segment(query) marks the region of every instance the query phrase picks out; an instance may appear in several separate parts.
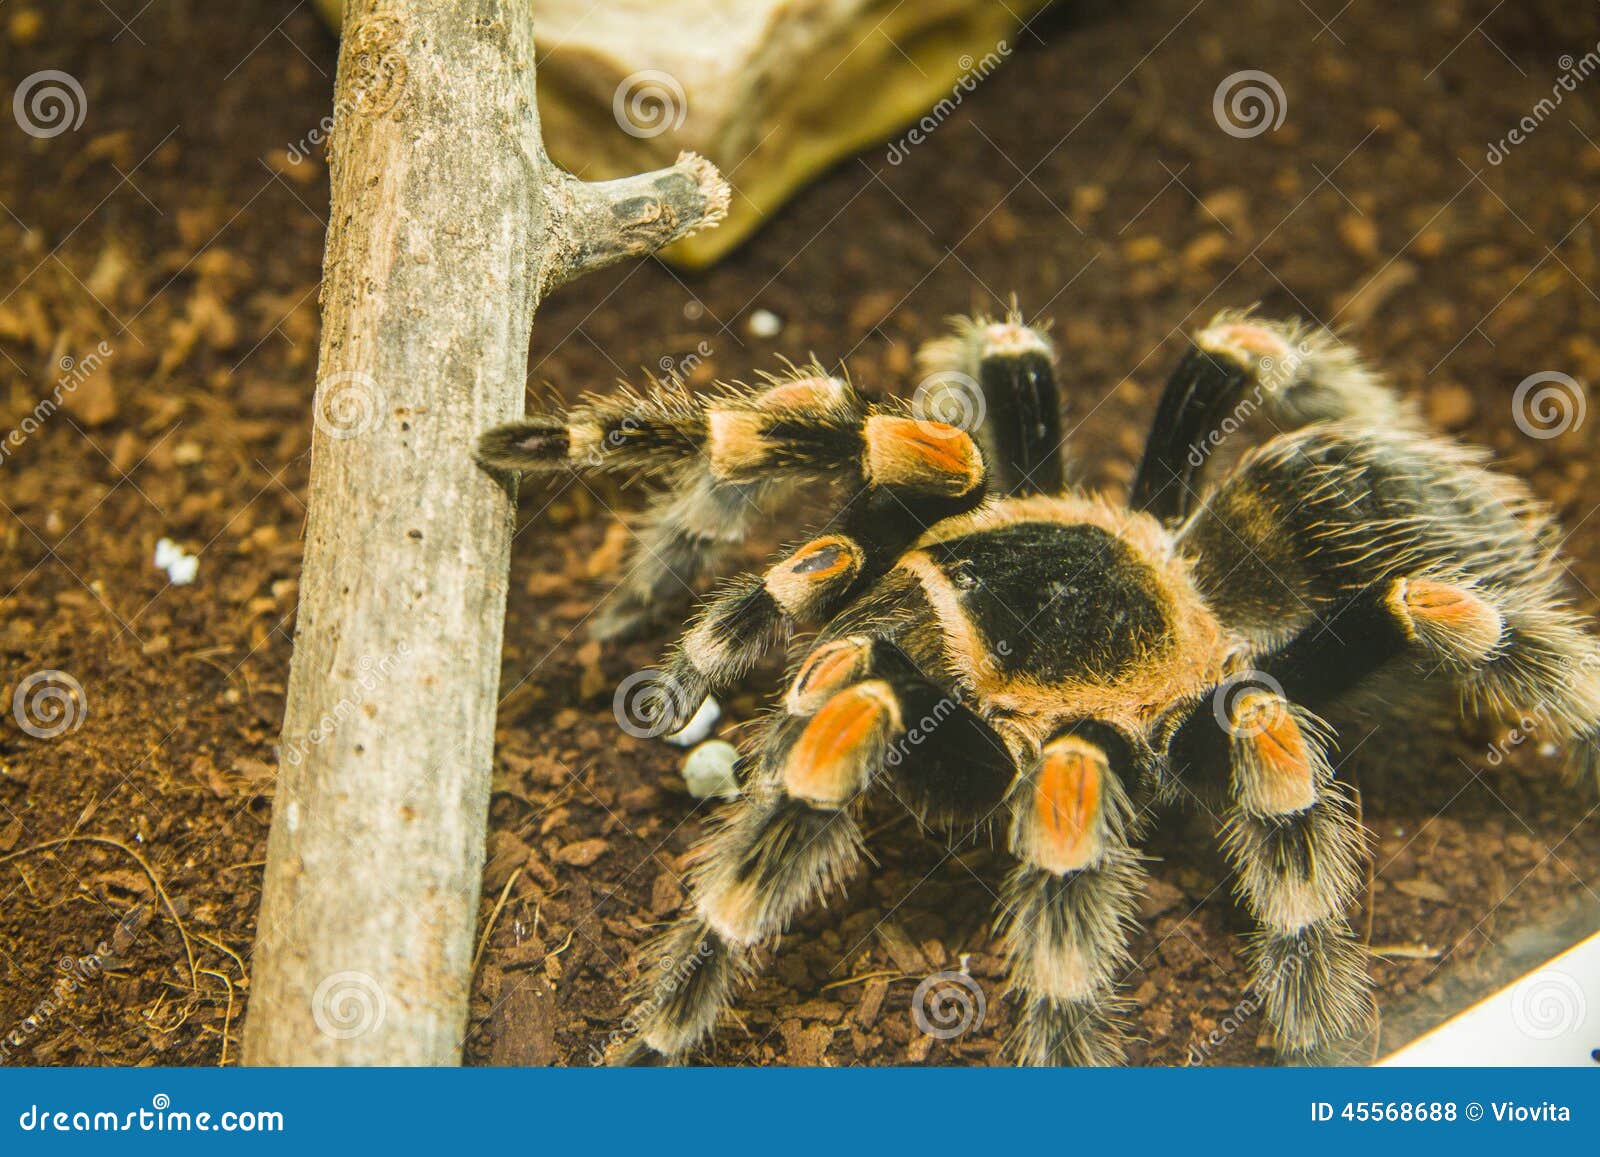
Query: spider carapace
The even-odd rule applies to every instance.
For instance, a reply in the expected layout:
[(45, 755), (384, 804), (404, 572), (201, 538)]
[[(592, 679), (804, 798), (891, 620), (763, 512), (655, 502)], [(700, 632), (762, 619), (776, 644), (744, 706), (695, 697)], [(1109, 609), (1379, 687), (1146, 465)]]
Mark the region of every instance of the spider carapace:
[[(1309, 1054), (1359, 1030), (1369, 1011), (1365, 954), (1346, 917), (1363, 876), (1365, 842), (1325, 713), (1416, 710), (1430, 685), (1457, 693), (1463, 710), (1503, 719), (1537, 707), (1550, 737), (1591, 768), (1600, 724), (1600, 651), (1564, 596), (1554, 527), (1520, 483), (1485, 469), (1483, 455), (1432, 434), (1331, 334), (1308, 327), (1225, 313), (1196, 335), (1168, 381), (1127, 500), (1085, 493), (1066, 484), (1052, 344), (1018, 318), (962, 321), (920, 354), (925, 386), (912, 402), (867, 397), (817, 365), (699, 396), (670, 381), (489, 431), (479, 449), (485, 465), (539, 472), (613, 470), (665, 480), (626, 578), (600, 621), (607, 636), (640, 628), (806, 481), (838, 482), (839, 507), (824, 529), (764, 572), (727, 580), (703, 605), (660, 673), (661, 702), (674, 724), (751, 670), (771, 645), (802, 637), (781, 703), (756, 730), (743, 760), (744, 790), (701, 844), (689, 899), (677, 921), (644, 951), (633, 1038), (614, 1059), (683, 1058), (708, 1035), (741, 979), (800, 909), (840, 888), (861, 861), (860, 801), (889, 793), (934, 825), (1005, 831), (1014, 861), (996, 911), (1018, 1006), (1007, 1049), (1020, 1063), (1114, 1063), (1122, 1058), (1126, 1001), (1117, 991), (1146, 865), (1136, 845), (1154, 802), (1199, 800), (1220, 817), (1220, 839), (1240, 900), (1258, 926), (1245, 947), (1254, 987), (1281, 1050)], [(651, 985), (668, 961), (674, 985)]]

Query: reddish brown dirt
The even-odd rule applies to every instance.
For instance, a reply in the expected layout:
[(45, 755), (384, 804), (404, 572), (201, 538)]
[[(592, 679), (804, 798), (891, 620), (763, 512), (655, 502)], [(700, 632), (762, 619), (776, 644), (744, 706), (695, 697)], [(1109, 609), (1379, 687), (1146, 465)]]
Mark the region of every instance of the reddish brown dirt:
[[(336, 46), (301, 3), (261, 0), (224, 6), (13, 2), (0, 9), (4, 93), (39, 69), (62, 68), (82, 80), (89, 112), (81, 130), (37, 141), (0, 124), (0, 429), (15, 429), (75, 366), (93, 366), (64, 406), (0, 460), (0, 677), (6, 702), (31, 673), (59, 669), (78, 681), (88, 711), (75, 731), (40, 740), (0, 718), (0, 1051), (7, 1064), (213, 1064), (237, 1058), (292, 631), (304, 507), (327, 175), (319, 157), (291, 162), (327, 110)], [(1337, 319), (1442, 428), (1494, 448), (1565, 520), (1577, 602), (1594, 611), (1600, 559), (1593, 481), (1598, 420), (1540, 441), (1510, 421), (1512, 388), (1538, 370), (1600, 380), (1596, 202), (1600, 194), (1600, 103), (1570, 98), (1497, 167), (1483, 158), (1598, 36), (1579, 4), (1491, 14), (1488, 1), (1386, 7), (1288, 4), (1149, 3), (1057, 11), (1019, 39), (1011, 59), (899, 166), (875, 152), (840, 165), (721, 268), (693, 277), (645, 263), (591, 278), (545, 305), (536, 324), (533, 379), (568, 395), (694, 355), (696, 382), (818, 353), (872, 388), (906, 389), (914, 345), (956, 311), (1001, 308), (1010, 294), (1057, 324), (1078, 480), (1115, 491), (1124, 486), (1180, 334), (1224, 305)], [(613, 688), (657, 657), (664, 639), (601, 650), (582, 631), (626, 544), (604, 508), (637, 501), (613, 489), (530, 486), (514, 566), (484, 922), (504, 889), (479, 972), (467, 1053), (475, 1063), (582, 1063), (618, 1028), (634, 945), (678, 904), (684, 858), (706, 815), (682, 790), (675, 749), (621, 735), (610, 716)], [(1382, 1032), (1350, 1055), (1384, 1051), (1600, 922), (1600, 851), (1592, 787), (1567, 788), (1533, 742), (1491, 759), (1494, 732), (1443, 724), (1434, 735), (1373, 735), (1352, 765), (1376, 841), (1375, 879), (1356, 920), (1370, 932)], [(1006, 857), (987, 848), (949, 848), (890, 808), (869, 817), (877, 865), (842, 901), (801, 921), (706, 1057), (716, 1063), (990, 1063), (1011, 1016), (988, 918)], [(1150, 849), (1159, 858), (1128, 980), (1144, 1063), (1267, 1063), (1254, 1016), (1227, 1031), (1244, 990), (1233, 907), (1205, 818), (1168, 814)], [(907, 1007), (920, 977), (966, 962), (989, 996), (983, 1026), (947, 1044), (916, 1032)], [(1211, 113), (1216, 85), (1240, 69), (1270, 70), (1288, 100), (1282, 127), (1251, 140), (1224, 135)], [(150, 559), (163, 536), (200, 556), (194, 585), (170, 587)], [(758, 677), (730, 701), (731, 719), (750, 720), (770, 686)], [(757, 307), (784, 319), (776, 339), (752, 338), (745, 319)]]

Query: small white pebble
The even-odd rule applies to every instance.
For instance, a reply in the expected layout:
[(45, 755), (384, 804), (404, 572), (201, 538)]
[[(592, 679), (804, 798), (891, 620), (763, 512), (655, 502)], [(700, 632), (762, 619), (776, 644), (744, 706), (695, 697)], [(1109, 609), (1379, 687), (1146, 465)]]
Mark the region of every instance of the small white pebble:
[(739, 794), (739, 787), (733, 770), (738, 757), (738, 751), (730, 742), (718, 739), (705, 742), (694, 748), (683, 761), (683, 774), (688, 790), (697, 800), (714, 797), (733, 798)]
[(753, 336), (759, 338), (771, 338), (776, 336), (781, 332), (783, 325), (782, 319), (774, 313), (765, 309), (756, 309), (749, 314), (747, 321), (747, 330)]
[(167, 538), (162, 538), (156, 545), (153, 562), (156, 567), (166, 571), (173, 585), (187, 585), (193, 582), (197, 574), (199, 557), (188, 554), (179, 546)]
[(667, 742), (680, 747), (691, 747), (708, 737), (712, 729), (721, 716), (721, 707), (713, 697), (708, 696), (701, 704), (687, 724), (678, 731), (664, 737)]

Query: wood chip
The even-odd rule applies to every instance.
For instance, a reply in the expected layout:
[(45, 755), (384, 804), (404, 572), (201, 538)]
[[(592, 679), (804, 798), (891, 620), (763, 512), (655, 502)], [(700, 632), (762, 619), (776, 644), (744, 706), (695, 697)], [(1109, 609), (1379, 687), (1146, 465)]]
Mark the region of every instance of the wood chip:
[(542, 976), (534, 972), (505, 977), (506, 991), (493, 1005), (488, 1032), (490, 1043), (489, 1064), (499, 1066), (549, 1066), (562, 1059), (556, 1040), (556, 997), (554, 991)]
[(885, 920), (877, 926), (876, 933), (893, 961), (905, 973), (918, 976), (926, 975), (931, 969), (926, 959), (901, 926), (891, 920)]
[(1335, 315), (1343, 327), (1359, 328), (1372, 320), (1392, 296), (1416, 281), (1418, 274), (1417, 266), (1403, 258), (1391, 262), (1371, 277), (1365, 278), (1353, 289), (1335, 301)]
[(191, 762), (191, 773), (196, 780), (204, 784), (218, 800), (229, 798), (231, 790), (209, 755), (202, 754), (195, 757)]
[(1437, 903), (1451, 903), (1453, 899), (1451, 893), (1440, 885), (1424, 878), (1420, 877), (1394, 883), (1395, 889), (1414, 898)]
[(1151, 877), (1146, 882), (1139, 910), (1140, 918), (1147, 921), (1176, 907), (1184, 900), (1184, 892), (1174, 885), (1158, 877)]
[(510, 832), (499, 831), (492, 834), (489, 840), (487, 861), (484, 873), (484, 887), (486, 892), (494, 894), (499, 892), (517, 869), (527, 862), (530, 852), (528, 846)]
[(682, 902), (684, 894), (676, 876), (672, 873), (664, 871), (657, 875), (652, 886), (650, 913), (655, 916), (665, 915), (676, 911)]
[[(79, 369), (61, 375), (70, 388), (62, 393), (62, 406), (83, 424), (93, 428), (105, 425), (117, 417), (119, 410), (118, 398), (110, 363), (103, 362), (89, 372)], [(57, 363), (64, 367), (68, 363)]]
[(790, 1018), (779, 1024), (779, 1031), (787, 1047), (786, 1063), (795, 1066), (817, 1067), (827, 1065), (826, 1053), (832, 1039), (833, 1030), (824, 1024), (806, 1029), (798, 1018)]
[(1340, 240), (1349, 251), (1358, 256), (1368, 258), (1376, 257), (1379, 252), (1379, 234), (1376, 224), (1370, 216), (1360, 216), (1351, 214), (1340, 219), (1337, 229)]
[(855, 1021), (863, 1028), (872, 1028), (876, 1023), (889, 987), (889, 979), (880, 977), (867, 982), (863, 990), (863, 995), (854, 1015)]
[(1430, 422), (1445, 429), (1459, 429), (1469, 424), (1475, 415), (1477, 406), (1475, 397), (1467, 388), (1457, 383), (1446, 382), (1428, 387), (1424, 395), (1424, 405)]
[(924, 1033), (917, 1033), (912, 1038), (907, 1047), (907, 1060), (912, 1063), (920, 1063), (925, 1061), (934, 1043), (934, 1038)]
[(845, 1010), (843, 1006), (836, 1001), (814, 998), (790, 1009), (791, 1013), (803, 1021), (810, 1022), (819, 1021), (830, 1024), (838, 1023), (842, 1018)]
[(262, 760), (249, 757), (240, 757), (233, 760), (232, 769), (234, 773), (253, 783), (270, 783), (276, 779), (277, 767)]
[(10, 852), (18, 843), (23, 830), (21, 818), (14, 818), (4, 828), (0, 828), (0, 853)]
[(561, 863), (573, 866), (585, 867), (593, 864), (609, 850), (609, 843), (602, 839), (591, 839), (568, 844), (557, 851), (554, 858)]

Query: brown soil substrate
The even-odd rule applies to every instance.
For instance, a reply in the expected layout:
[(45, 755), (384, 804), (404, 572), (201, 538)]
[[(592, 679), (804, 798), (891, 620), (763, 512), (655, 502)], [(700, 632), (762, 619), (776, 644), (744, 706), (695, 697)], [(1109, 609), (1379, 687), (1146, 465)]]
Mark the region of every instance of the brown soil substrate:
[[(89, 115), (82, 130), (36, 141), (4, 127), (0, 180), (0, 428), (13, 429), (76, 363), (109, 348), (60, 412), (0, 463), (0, 671), (5, 696), (40, 669), (65, 671), (82, 686), (88, 713), (76, 730), (43, 740), (0, 725), (0, 1034), (20, 1033), (6, 1064), (212, 1064), (237, 1058), (292, 632), (305, 498), (327, 172), (309, 138), (328, 109), (336, 46), (302, 3), (266, 0), (227, 5), (13, 2), (0, 11), (4, 93), (38, 69), (63, 68), (84, 82)], [(1078, 481), (1123, 488), (1181, 333), (1221, 307), (1261, 302), (1269, 313), (1335, 317), (1441, 427), (1492, 448), (1561, 514), (1578, 602), (1592, 612), (1600, 558), (1592, 485), (1598, 420), (1545, 440), (1525, 437), (1510, 420), (1512, 388), (1538, 370), (1599, 381), (1600, 105), (1568, 99), (1497, 167), (1483, 158), (1597, 39), (1587, 4), (1515, 12), (1478, 0), (1407, 6), (1320, 4), (1233, 4), (1156, 1), (1059, 9), (1020, 38), (1008, 62), (897, 166), (877, 152), (839, 166), (725, 265), (693, 279), (644, 262), (563, 289), (538, 315), (533, 380), (568, 395), (676, 362), (700, 382), (818, 353), (873, 389), (905, 390), (914, 346), (956, 311), (1001, 309), (1010, 295), (1056, 322)], [(610, 708), (619, 681), (656, 660), (664, 638), (601, 650), (583, 632), (628, 540), (605, 508), (637, 509), (632, 491), (529, 486), (511, 590), (485, 928), (467, 1055), (478, 1063), (582, 1063), (618, 1028), (635, 945), (679, 904), (685, 857), (707, 814), (681, 788), (678, 750), (620, 734)], [(1373, 882), (1355, 919), (1370, 937), (1382, 1029), (1350, 1056), (1386, 1051), (1600, 922), (1600, 851), (1591, 786), (1567, 787), (1534, 741), (1490, 758), (1495, 733), (1446, 723), (1421, 738), (1392, 728), (1366, 739), (1351, 766), (1377, 847)], [(888, 807), (869, 816), (876, 865), (841, 901), (800, 921), (706, 1056), (718, 1064), (992, 1063), (1010, 1016), (989, 914), (1007, 859), (991, 847), (949, 847)], [(1207, 818), (1166, 814), (1127, 987), (1136, 1007), (1135, 1062), (1268, 1063), (1256, 1016), (1226, 1032), (1244, 995), (1239, 932)], [(965, 963), (990, 997), (982, 1027), (946, 1043), (916, 1032), (907, 1009), (919, 979)], [(1283, 84), (1288, 113), (1278, 130), (1244, 140), (1220, 132), (1211, 101), (1223, 76), (1263, 68)], [(161, 537), (200, 555), (195, 583), (172, 587), (150, 561)], [(730, 721), (749, 721), (769, 693), (771, 668), (730, 699)], [(758, 307), (784, 320), (776, 339), (753, 338), (745, 320)], [(800, 535), (798, 519), (750, 554)]]

